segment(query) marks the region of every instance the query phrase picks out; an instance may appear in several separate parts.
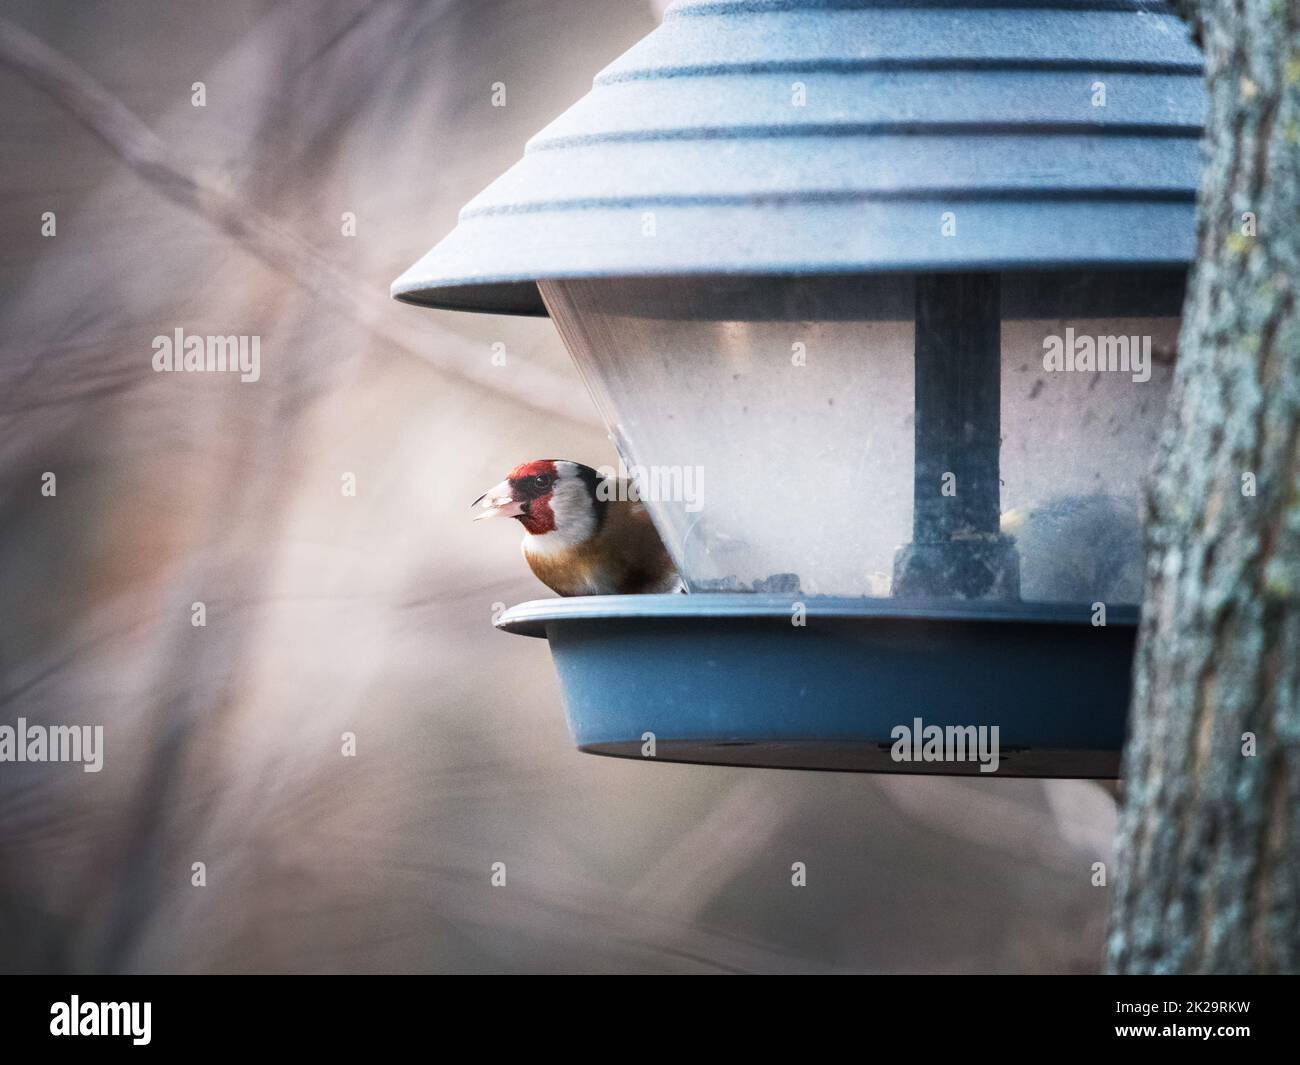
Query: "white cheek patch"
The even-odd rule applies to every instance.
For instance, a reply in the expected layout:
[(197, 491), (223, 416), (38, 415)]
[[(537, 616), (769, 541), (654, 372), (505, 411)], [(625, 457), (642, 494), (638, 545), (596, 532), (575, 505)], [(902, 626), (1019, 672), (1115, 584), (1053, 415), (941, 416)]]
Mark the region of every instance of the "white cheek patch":
[(553, 489), (550, 504), (556, 527), (553, 531), (541, 534), (525, 534), (528, 552), (536, 554), (556, 554), (566, 552), (588, 540), (596, 531), (597, 521), (592, 501), (584, 483), (579, 479), (562, 476)]

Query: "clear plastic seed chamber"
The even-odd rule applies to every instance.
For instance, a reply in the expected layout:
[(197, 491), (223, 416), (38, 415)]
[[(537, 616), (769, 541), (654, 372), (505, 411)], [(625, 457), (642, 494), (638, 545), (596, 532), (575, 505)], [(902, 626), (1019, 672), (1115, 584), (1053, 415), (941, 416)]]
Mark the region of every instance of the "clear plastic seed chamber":
[[(551, 315), (691, 594), (533, 600), (506, 611), (498, 627), (550, 641), (573, 739), (582, 751), (651, 760), (864, 771), (1116, 776), (1123, 742), (1143, 570), (1140, 499), (1175, 367), (1179, 315), (1194, 242), (1194, 207), (1204, 106), (1201, 58), (1178, 17), (1159, 2), (1016, 4), (681, 0), (654, 32), (594, 77), (593, 91), (529, 141), (522, 159), (465, 207), (456, 228), (393, 284), (397, 299), (441, 309)], [(934, 759), (898, 740), (927, 730), (992, 737), (997, 756), (976, 761), (941, 744)]]
[[(824, 596), (999, 598), (1061, 603), (1138, 603), (1143, 562), (1138, 500), (1142, 473), (1155, 445), (1176, 351), (1178, 276), (1058, 277), (1052, 298), (1043, 297), (1041, 280), (1022, 276), (735, 279), (723, 278), (633, 279), (541, 282), (541, 294), (632, 474), (642, 474), (641, 492), (690, 592), (772, 592)], [(1001, 571), (982, 586), (957, 573), (948, 587), (937, 573), (919, 581), (909, 560), (941, 543), (976, 545)], [(917, 314), (934, 341), (917, 359)]]

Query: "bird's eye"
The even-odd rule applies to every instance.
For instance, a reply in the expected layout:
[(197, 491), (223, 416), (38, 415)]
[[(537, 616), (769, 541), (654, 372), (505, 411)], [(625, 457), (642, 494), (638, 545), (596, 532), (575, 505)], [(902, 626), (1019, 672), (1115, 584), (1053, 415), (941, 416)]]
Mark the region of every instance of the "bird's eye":
[(550, 484), (550, 478), (545, 475), (539, 475), (534, 478), (536, 485), (540, 488), (547, 488)]

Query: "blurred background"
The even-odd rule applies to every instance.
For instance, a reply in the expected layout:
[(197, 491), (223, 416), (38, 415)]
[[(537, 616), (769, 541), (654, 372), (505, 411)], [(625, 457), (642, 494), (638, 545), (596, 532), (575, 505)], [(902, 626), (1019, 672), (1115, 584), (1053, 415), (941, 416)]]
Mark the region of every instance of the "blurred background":
[[(548, 594), (523, 565), (513, 524), (471, 525), (468, 503), (519, 461), (558, 454), (596, 465), (617, 459), (550, 322), (415, 310), (388, 300), (388, 283), (454, 225), (457, 208), (519, 157), (526, 139), (586, 91), (594, 73), (655, 26), (663, 5), (641, 0), (111, 0), (3, 0), (0, 145), (0, 723), (104, 725), (104, 768), (0, 762), (0, 969), (15, 972), (523, 972), (1089, 972), (1100, 968), (1107, 890), (1092, 885), (1092, 863), (1110, 859), (1114, 801), (1090, 782), (884, 777), (640, 764), (580, 755), (569, 742), (546, 644), (493, 631), (500, 606)], [(154, 373), (152, 339), (174, 332), (260, 335), (262, 376)], [(807, 863), (807, 888), (790, 886), (794, 861)], [(206, 887), (192, 885), (192, 863), (206, 863)], [(506, 863), (507, 885), (491, 886), (494, 862)], [(41, 495), (44, 473), (57, 474), (57, 496)], [(492, 107), (493, 83), (506, 85), (507, 106)], [(55, 212), (56, 235), (42, 236), (43, 213)]]

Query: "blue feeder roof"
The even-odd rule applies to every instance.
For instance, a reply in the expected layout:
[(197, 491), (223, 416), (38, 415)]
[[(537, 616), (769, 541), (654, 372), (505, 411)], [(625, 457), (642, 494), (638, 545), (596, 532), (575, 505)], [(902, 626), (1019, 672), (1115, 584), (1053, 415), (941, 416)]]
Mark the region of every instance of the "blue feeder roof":
[[(592, 91), (528, 142), (523, 159), (464, 207), (453, 232), (393, 284), (393, 296), (419, 305), (502, 313), (545, 314), (535, 283), (539, 279), (680, 275), (796, 275), (981, 269), (1178, 268), (1191, 261), (1204, 101), (1201, 59), (1183, 23), (1165, 4), (1120, 0), (958, 3), (941, 0), (682, 0), (669, 10), (662, 25), (596, 76)], [(956, 233), (946, 236), (942, 219), (950, 213)]]

